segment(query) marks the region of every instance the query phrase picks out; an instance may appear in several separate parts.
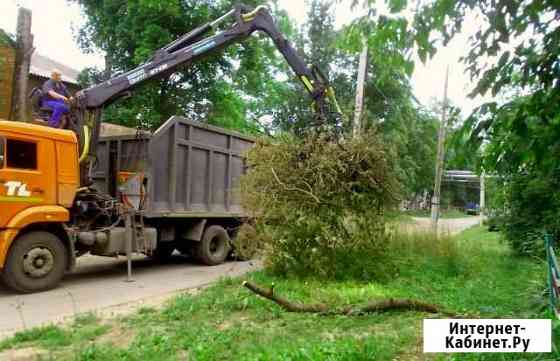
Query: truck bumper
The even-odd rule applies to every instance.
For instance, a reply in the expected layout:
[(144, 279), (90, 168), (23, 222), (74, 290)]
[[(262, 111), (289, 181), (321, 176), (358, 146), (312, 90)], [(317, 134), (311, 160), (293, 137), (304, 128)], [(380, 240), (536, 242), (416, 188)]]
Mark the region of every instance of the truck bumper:
[(6, 229), (1, 231), (0, 232), (0, 268), (1, 270), (4, 266), (7, 256), (9, 248), (9, 247), (16, 236), (18, 232), (18, 229)]

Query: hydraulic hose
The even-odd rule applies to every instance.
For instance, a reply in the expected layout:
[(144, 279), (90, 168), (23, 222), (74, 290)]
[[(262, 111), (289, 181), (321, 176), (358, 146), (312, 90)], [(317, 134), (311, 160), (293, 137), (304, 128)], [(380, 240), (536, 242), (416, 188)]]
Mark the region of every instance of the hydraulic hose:
[(88, 155), (90, 147), (90, 138), (91, 138), (89, 126), (85, 125), (83, 127), (84, 145), (84, 147), (80, 156), (79, 161), (80, 164), (84, 162), (86, 159)]

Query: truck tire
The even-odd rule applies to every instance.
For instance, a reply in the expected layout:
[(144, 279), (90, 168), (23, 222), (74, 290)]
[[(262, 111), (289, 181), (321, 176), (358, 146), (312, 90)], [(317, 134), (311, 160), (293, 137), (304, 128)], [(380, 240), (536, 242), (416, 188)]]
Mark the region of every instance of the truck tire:
[(205, 230), (201, 240), (197, 246), (197, 258), (203, 263), (207, 265), (217, 265), (223, 263), (226, 259), (230, 251), (230, 237), (224, 228), (218, 225), (212, 225)]
[(41, 231), (34, 231), (25, 234), (15, 240), (10, 249), (2, 274), (2, 278), (6, 286), (18, 292), (25, 293), (29, 293), (47, 290), (56, 287), (64, 275), (68, 261), (68, 253), (67, 249), (60, 239), (52, 233)]

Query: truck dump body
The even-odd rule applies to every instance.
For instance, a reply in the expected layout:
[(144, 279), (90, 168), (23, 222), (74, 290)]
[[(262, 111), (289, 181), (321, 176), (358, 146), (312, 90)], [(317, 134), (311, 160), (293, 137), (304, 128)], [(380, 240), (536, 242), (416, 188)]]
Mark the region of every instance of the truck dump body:
[(152, 218), (169, 217), (176, 218), (192, 218), (239, 217), (244, 216), (236, 189), (240, 175), (245, 174), (244, 152), (253, 145), (254, 139), (224, 129), (174, 116), (165, 123), (152, 135), (106, 137), (100, 139), (97, 150), (98, 162), (92, 174), (97, 190), (117, 197), (119, 191), (118, 176), (124, 172), (144, 174), (146, 191), (144, 203), (145, 216)]

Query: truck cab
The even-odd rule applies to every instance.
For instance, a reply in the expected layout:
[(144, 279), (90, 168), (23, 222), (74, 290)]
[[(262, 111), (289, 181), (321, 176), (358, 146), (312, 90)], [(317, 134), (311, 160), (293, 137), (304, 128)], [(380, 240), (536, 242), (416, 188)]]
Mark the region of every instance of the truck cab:
[[(31, 292), (42, 288), (51, 281), (50, 277), (58, 277), (66, 271), (70, 264), (69, 241), (64, 227), (70, 219), (70, 212), (79, 184), (78, 143), (74, 132), (25, 123), (0, 120), (0, 269), (3, 279), (10, 287), (26, 292)], [(58, 258), (63, 258), (65, 262), (58, 262)]]

